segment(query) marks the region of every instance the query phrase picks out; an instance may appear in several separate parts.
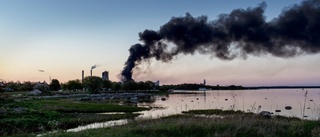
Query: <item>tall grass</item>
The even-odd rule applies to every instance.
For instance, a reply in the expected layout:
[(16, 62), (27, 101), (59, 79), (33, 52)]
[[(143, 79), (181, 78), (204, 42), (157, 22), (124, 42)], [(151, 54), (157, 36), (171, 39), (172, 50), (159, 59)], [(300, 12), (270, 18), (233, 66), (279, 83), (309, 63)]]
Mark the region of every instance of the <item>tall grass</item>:
[(176, 115), (158, 119), (148, 120), (141, 120), (132, 122), (127, 125), (115, 127), (83, 131), (75, 133), (60, 133), (49, 135), (50, 136), (80, 136), (84, 137), (89, 136), (98, 137), (102, 137), (106, 136), (111, 137), (144, 137), (148, 136), (153, 137), (211, 137), (215, 136), (222, 137), (278, 137), (313, 137), (320, 136), (320, 122), (303, 120), (293, 118), (279, 117), (270, 118), (260, 117), (256, 115), (243, 115), (241, 114), (233, 114), (223, 118), (196, 117), (192, 115)]
[[(130, 113), (147, 109), (146, 108), (134, 107), (117, 105), (105, 103), (96, 103), (80, 102), (68, 100), (61, 100), (39, 100), (21, 101), (19, 102), (11, 100), (7, 100), (0, 102), (1, 107), (6, 109), (8, 113), (0, 114), (0, 136), (14, 134), (47, 131), (58, 129), (63, 129), (72, 128), (76, 127), (80, 125), (111, 120), (124, 119), (129, 118), (133, 118), (139, 115)], [(123, 114), (95, 114), (99, 112), (130, 112)], [(12, 110), (17, 107), (22, 108), (24, 110), (18, 113)]]

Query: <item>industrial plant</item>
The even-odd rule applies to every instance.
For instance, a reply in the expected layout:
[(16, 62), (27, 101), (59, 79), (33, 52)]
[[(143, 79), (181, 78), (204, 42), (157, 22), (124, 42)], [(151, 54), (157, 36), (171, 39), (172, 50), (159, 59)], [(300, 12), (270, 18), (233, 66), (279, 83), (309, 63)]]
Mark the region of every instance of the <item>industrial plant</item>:
[(109, 80), (109, 72), (108, 71), (104, 71), (103, 73), (102, 71), (102, 79), (105, 80)]
[[(103, 73), (102, 71), (102, 79), (105, 80), (109, 80), (109, 72), (108, 71), (104, 71)], [(82, 71), (82, 83), (83, 81), (85, 76), (84, 71), (83, 69)], [(92, 78), (92, 70), (94, 69), (90, 69), (90, 75)]]

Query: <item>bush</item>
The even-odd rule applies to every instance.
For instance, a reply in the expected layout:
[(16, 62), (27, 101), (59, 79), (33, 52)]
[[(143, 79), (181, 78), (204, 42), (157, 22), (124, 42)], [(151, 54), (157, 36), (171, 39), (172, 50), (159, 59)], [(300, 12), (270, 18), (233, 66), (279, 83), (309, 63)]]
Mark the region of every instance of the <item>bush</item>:
[(49, 91), (50, 88), (49, 85), (44, 82), (42, 83), (38, 82), (40, 83), (35, 84), (34, 89), (37, 89), (43, 92)]

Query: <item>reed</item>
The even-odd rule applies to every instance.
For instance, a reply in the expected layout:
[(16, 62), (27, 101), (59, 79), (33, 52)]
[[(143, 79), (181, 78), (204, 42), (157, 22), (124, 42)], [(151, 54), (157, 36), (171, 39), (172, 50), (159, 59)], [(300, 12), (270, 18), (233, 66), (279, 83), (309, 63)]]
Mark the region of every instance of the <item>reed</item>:
[[(105, 103), (99, 103), (77, 102), (70, 100), (61, 100), (37, 100), (21, 101), (7, 100), (0, 102), (1, 107), (7, 110), (8, 112), (4, 114), (0, 114), (0, 136), (16, 134), (22, 134), (34, 132), (42, 132), (60, 129), (74, 128), (80, 125), (104, 121), (121, 119), (134, 118), (140, 114), (133, 114), (132, 112), (147, 110), (147, 108), (124, 106)], [(95, 114), (99, 112), (128, 112), (124, 114)], [(18, 108), (17, 107), (21, 108), (20, 112), (14, 112), (14, 108)]]
[[(305, 137), (320, 136), (320, 122), (314, 121), (301, 120), (296, 118), (291, 118), (279, 116), (270, 118), (267, 118), (252, 114), (248, 115), (244, 113), (233, 113), (214, 110), (213, 112), (224, 112), (224, 118), (198, 117), (195, 115), (174, 115), (158, 119), (134, 121), (126, 125), (108, 128), (83, 131), (75, 133), (68, 133), (60, 132), (49, 136), (86, 136), (101, 137), (105, 136), (112, 137), (143, 137), (148, 136), (171, 137), (179, 137), (183, 136), (190, 137), (204, 137), (219, 136), (242, 137), (263, 136), (267, 137), (276, 136)], [(202, 111), (206, 115), (210, 110)], [(197, 112), (201, 115), (200, 111)]]

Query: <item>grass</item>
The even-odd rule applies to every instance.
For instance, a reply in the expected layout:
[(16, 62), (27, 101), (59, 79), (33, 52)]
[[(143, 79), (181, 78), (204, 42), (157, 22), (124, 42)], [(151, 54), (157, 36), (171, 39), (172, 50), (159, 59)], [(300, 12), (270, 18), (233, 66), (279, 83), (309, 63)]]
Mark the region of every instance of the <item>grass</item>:
[(140, 108), (136, 107), (124, 106), (106, 103), (99, 103), (83, 102), (77, 101), (63, 100), (59, 99), (61, 100), (44, 100), (36, 101), (35, 103), (38, 105), (42, 105), (42, 108), (51, 110), (55, 110), (57, 111), (70, 113), (74, 112), (81, 113), (90, 113), (109, 112), (134, 112), (146, 110), (146, 108)]
[(235, 115), (242, 114), (253, 115), (253, 113), (244, 113), (243, 111), (237, 110), (239, 111), (229, 110), (214, 109), (211, 109), (207, 110), (195, 110), (185, 111), (181, 113), (187, 114), (200, 115), (200, 114), (207, 115)]
[[(253, 137), (257, 136), (266, 137), (302, 137), (300, 136), (309, 137), (315, 137), (320, 136), (320, 122), (318, 121), (299, 120), (292, 118), (275, 117), (271, 118), (260, 117), (252, 114), (248, 115), (242, 115), (245, 113), (238, 113), (226, 114), (227, 112), (222, 115), (227, 116), (233, 115), (231, 117), (219, 118), (199, 117), (195, 117), (190, 111), (189, 115), (176, 115), (158, 119), (134, 121), (126, 125), (108, 128), (95, 129), (78, 132), (72, 132), (68, 133), (60, 132), (48, 135), (54, 137), (58, 136), (71, 137), (75, 136), (84, 137), (102, 137), (106, 136), (111, 137), (143, 137), (147, 136), (168, 137), (210, 137), (214, 136), (223, 137)], [(216, 110), (208, 110), (201, 113), (198, 110), (197, 114), (206, 114), (215, 112), (219, 112)]]
[(17, 94), (25, 95), (29, 92), (27, 91), (15, 91), (13, 92), (6, 92), (3, 94), (14, 95), (19, 95)]
[[(102, 103), (94, 103), (65, 100), (59, 99), (61, 100), (31, 100), (25, 101), (3, 100), (0, 101), (0, 108), (8, 111), (4, 114), (0, 114), (0, 135), (20, 134), (35, 132), (39, 132), (48, 131), (56, 129), (64, 129), (71, 128), (86, 124), (111, 120), (124, 119), (133, 118), (139, 115), (137, 114), (132, 114), (132, 112), (146, 110), (146, 108), (133, 107), (127, 106), (123, 106), (114, 104)], [(100, 112), (127, 112), (124, 114), (95, 114)], [(14, 112), (14, 108), (21, 108), (24, 110), (21, 112)]]

